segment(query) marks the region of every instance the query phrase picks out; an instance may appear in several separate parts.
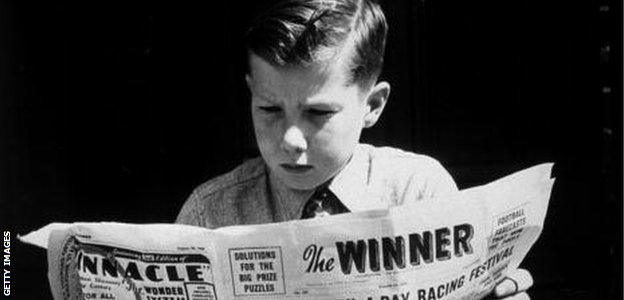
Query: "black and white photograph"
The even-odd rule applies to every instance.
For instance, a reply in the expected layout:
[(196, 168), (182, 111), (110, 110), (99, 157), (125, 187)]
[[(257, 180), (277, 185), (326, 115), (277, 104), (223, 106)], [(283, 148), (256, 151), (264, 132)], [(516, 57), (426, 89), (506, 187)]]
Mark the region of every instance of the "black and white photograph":
[(297, 0), (178, 2), (0, 1), (0, 229), (2, 233), (3, 299), (267, 300), (278, 299), (386, 300), (521, 299), (623, 299), (623, 117), (622, 75), (623, 5), (617, 0), (575, 1)]

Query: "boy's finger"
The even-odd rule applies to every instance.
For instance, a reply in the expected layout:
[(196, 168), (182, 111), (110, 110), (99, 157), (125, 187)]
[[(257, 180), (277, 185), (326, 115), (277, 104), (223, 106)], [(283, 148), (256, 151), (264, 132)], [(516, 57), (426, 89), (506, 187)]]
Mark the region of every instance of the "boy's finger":
[(525, 292), (521, 292), (523, 293), (513, 295), (513, 296), (508, 297), (501, 299), (504, 300), (530, 300), (530, 299), (529, 295)]
[(524, 291), (533, 285), (533, 279), (530, 273), (523, 269), (518, 269), (508, 275), (503, 281), (496, 286), (495, 290), (495, 294), (497, 297), (501, 297), (514, 294), (520, 292)]

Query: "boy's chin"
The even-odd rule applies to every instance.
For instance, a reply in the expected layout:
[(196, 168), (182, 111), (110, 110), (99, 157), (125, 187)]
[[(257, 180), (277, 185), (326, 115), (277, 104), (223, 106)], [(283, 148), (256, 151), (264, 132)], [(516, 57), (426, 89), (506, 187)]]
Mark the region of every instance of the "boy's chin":
[(330, 178), (324, 180), (313, 175), (308, 175), (294, 176), (289, 174), (285, 174), (282, 172), (277, 173), (280, 180), (284, 185), (290, 189), (295, 190), (312, 190), (316, 188), (323, 183)]
[(322, 182), (316, 183), (316, 181), (305, 181), (303, 182), (299, 180), (293, 180), (285, 179), (287, 180), (282, 179), (282, 180), (286, 187), (293, 190), (302, 190), (300, 191), (312, 190), (319, 186)]

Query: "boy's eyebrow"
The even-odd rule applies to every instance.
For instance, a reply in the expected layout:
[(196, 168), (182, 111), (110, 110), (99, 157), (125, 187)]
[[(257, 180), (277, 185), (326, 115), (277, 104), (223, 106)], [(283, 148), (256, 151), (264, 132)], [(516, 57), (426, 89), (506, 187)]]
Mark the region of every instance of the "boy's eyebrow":
[(308, 98), (304, 105), (308, 107), (313, 106), (324, 106), (337, 107), (341, 107), (343, 106), (341, 102), (339, 101), (334, 101), (330, 100), (331, 98), (332, 97), (316, 96), (318, 97)]
[(252, 95), (254, 95), (261, 98), (264, 101), (269, 102), (274, 104), (278, 104), (278, 102), (276, 98), (270, 95), (270, 93), (266, 93), (266, 91), (265, 90), (261, 88), (257, 88), (257, 87), (255, 84), (251, 89)]
[(278, 105), (279, 103), (278, 101), (272, 98), (262, 94), (256, 94), (256, 96), (260, 98), (262, 101), (267, 102), (274, 105)]

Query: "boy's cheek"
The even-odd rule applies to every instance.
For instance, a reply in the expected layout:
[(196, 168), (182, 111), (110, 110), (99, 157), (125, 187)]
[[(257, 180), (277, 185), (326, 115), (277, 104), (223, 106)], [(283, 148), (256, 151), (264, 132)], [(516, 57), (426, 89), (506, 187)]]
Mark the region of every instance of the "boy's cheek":
[(268, 156), (275, 156), (276, 149), (277, 147), (273, 141), (268, 137), (260, 133), (257, 137), (257, 143), (260, 150), (263, 156), (267, 156), (265, 159), (266, 161), (269, 157)]
[(277, 139), (278, 138), (274, 128), (275, 126), (270, 126), (266, 122), (261, 120), (262, 121), (254, 122), (254, 127), (258, 144), (261, 145), (267, 145), (273, 142), (273, 140)]
[(348, 123), (341, 126), (337, 126), (331, 129), (320, 132), (316, 140), (317, 147), (326, 151), (323, 152), (331, 152), (335, 156), (343, 155), (352, 151), (357, 143), (358, 143), (360, 131), (352, 127), (346, 127), (353, 124)]
[(309, 152), (316, 162), (320, 163), (327, 166), (331, 168), (337, 166), (339, 167), (349, 158), (355, 147), (355, 143), (350, 142), (345, 140), (338, 139), (331, 141), (317, 141), (313, 148)]

